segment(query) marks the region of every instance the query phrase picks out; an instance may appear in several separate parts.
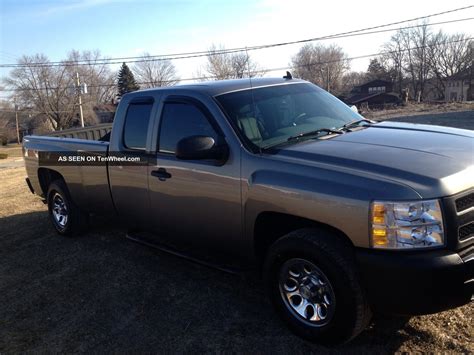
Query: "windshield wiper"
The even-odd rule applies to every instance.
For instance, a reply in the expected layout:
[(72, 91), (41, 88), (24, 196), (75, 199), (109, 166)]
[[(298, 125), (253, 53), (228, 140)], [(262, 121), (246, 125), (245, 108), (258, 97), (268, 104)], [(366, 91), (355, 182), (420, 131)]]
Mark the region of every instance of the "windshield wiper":
[(292, 136), (289, 137), (285, 140), (278, 143), (267, 146), (261, 148), (264, 150), (275, 148), (289, 144), (294, 143), (299, 141), (299, 139), (310, 136), (314, 136), (318, 135), (322, 133), (333, 134), (344, 134), (344, 132), (340, 130), (338, 130), (327, 128), (321, 128), (321, 129), (305, 132)]
[(286, 141), (291, 141), (299, 139), (304, 137), (318, 135), (321, 133), (334, 134), (343, 134), (344, 132), (340, 130), (336, 130), (328, 128), (322, 128), (317, 130), (305, 132), (300, 133), (296, 135), (288, 137)]
[(349, 122), (345, 124), (341, 127), (339, 129), (343, 130), (348, 129), (351, 127), (356, 126), (363, 122), (370, 123), (368, 124), (373, 124), (377, 122), (369, 119), (364, 118), (362, 119), (361, 119)]

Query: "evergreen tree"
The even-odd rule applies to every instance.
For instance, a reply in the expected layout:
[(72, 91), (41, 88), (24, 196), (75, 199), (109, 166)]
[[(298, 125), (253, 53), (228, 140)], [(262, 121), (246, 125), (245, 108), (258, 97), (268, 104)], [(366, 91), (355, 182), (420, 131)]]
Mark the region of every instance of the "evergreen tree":
[(135, 91), (140, 89), (140, 88), (136, 81), (132, 72), (126, 64), (125, 62), (124, 62), (121, 67), (118, 74), (118, 98), (120, 98), (125, 94), (129, 92)]
[(382, 80), (391, 81), (391, 77), (390, 74), (380, 61), (376, 58), (375, 59), (371, 59), (367, 71), (366, 75), (368, 80), (370, 81), (375, 80)]

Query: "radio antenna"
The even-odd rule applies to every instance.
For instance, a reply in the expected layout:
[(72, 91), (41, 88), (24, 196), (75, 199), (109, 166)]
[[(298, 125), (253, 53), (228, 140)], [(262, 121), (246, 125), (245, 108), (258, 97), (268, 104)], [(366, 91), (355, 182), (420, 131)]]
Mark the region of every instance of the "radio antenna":
[[(247, 46), (246, 45), (245, 49), (247, 60), (247, 69), (249, 80), (251, 94), (252, 102), (253, 114), (254, 118), (256, 121), (258, 127), (258, 120), (257, 116), (256, 107), (253, 89), (251, 73), (250, 68), (250, 58), (248, 52)], [(259, 146), (258, 145), (260, 154), (262, 154), (262, 148)]]

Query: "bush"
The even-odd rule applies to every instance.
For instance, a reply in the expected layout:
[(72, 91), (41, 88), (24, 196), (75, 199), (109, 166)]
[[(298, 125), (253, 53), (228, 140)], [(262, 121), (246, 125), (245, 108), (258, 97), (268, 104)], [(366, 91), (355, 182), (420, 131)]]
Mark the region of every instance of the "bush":
[(8, 156), (8, 154), (4, 153), (0, 153), (0, 159), (6, 159)]
[(0, 135), (0, 141), (2, 146), (6, 146), (8, 142), (8, 139), (6, 135), (2, 135), (1, 137)]

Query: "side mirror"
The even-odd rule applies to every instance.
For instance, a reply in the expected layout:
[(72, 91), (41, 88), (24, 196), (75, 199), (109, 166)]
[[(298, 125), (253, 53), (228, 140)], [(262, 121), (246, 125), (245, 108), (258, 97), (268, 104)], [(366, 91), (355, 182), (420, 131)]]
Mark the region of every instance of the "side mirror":
[(177, 143), (176, 152), (176, 158), (184, 160), (216, 160), (224, 163), (228, 158), (229, 150), (227, 144), (223, 142), (219, 144), (212, 137), (204, 136), (190, 136), (182, 139)]

